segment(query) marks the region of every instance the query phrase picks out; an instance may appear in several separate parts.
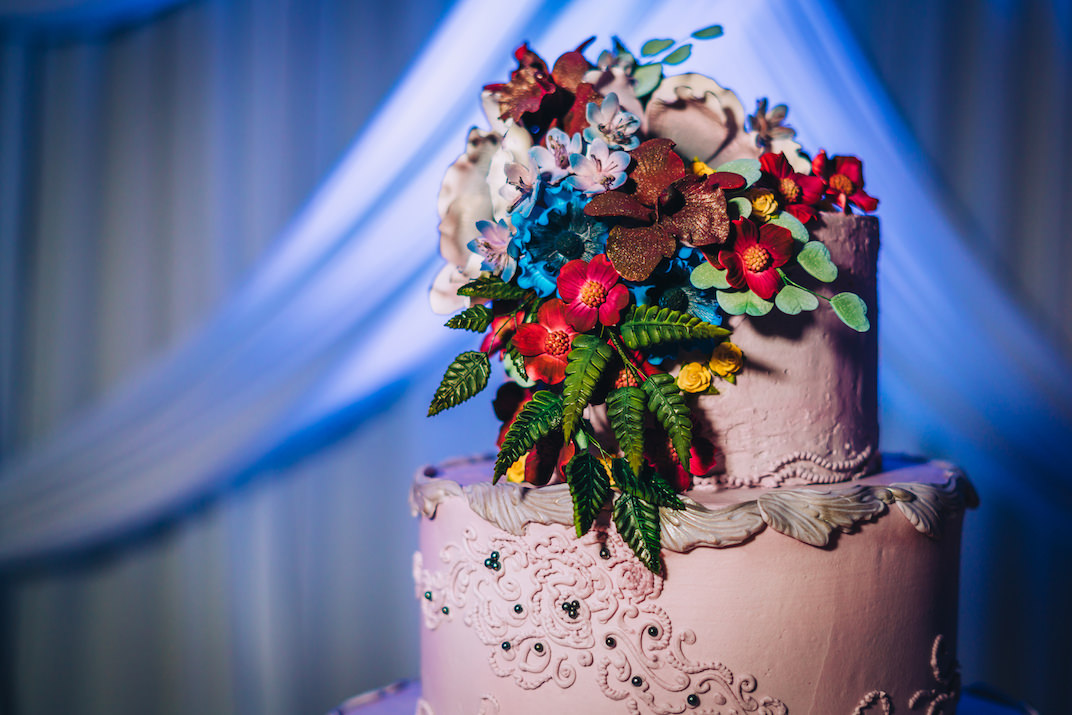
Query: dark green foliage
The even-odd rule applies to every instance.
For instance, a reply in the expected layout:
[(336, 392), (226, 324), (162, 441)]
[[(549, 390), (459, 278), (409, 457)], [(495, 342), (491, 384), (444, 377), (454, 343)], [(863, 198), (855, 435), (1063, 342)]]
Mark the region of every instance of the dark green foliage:
[(623, 458), (615, 458), (612, 462), (612, 472), (615, 485), (623, 491), (652, 504), (677, 509), (684, 509), (685, 505), (670, 485), (649, 465), (645, 465), (639, 473), (635, 472)]
[(581, 538), (590, 528), (595, 518), (605, 505), (611, 494), (610, 480), (603, 465), (595, 456), (587, 452), (581, 452), (572, 458), (566, 467), (566, 476), (572, 498), (574, 519), (577, 536)]
[(572, 438), (572, 434), (591, 395), (613, 353), (613, 348), (604, 340), (588, 334), (575, 335), (565, 371), (563, 398), (563, 425), (564, 439), (568, 441)]
[(481, 298), (511, 300), (520, 299), (530, 295), (531, 291), (519, 287), (505, 282), (499, 276), (485, 274), (462, 286), (458, 290), (458, 294), (462, 296)]
[(688, 464), (691, 441), (692, 425), (690, 417), (690, 411), (677, 387), (674, 377), (666, 373), (658, 373), (648, 377), (641, 385), (648, 398), (648, 408), (656, 417), (669, 434), (672, 443), (681, 463)]
[(703, 321), (686, 313), (654, 305), (633, 308), (619, 327), (624, 343), (630, 348), (635, 349), (662, 343), (699, 339), (720, 338), (730, 334), (729, 330)]
[(654, 573), (660, 574), (662, 569), (660, 546), (660, 524), (658, 508), (654, 505), (644, 501), (624, 491), (616, 499), (613, 509), (613, 520), (619, 534), (645, 566)]
[(485, 353), (477, 351), (468, 351), (459, 355), (448, 367), (429, 407), (428, 415), (432, 416), (444, 410), (464, 402), (481, 391), (486, 387), (490, 373), (490, 361)]
[(494, 468), (493, 483), (497, 481), (520, 457), (530, 451), (538, 440), (560, 427), (562, 420), (562, 398), (548, 391), (539, 391), (534, 395), (532, 400), (525, 404), (509, 429), (504, 439)]
[(607, 397), (607, 414), (619, 446), (626, 460), (636, 473), (642, 466), (644, 446), (643, 439), (643, 420), (647, 399), (643, 390), (639, 387), (626, 386), (613, 390)]
[(478, 304), (470, 307), (461, 313), (452, 317), (446, 322), (446, 326), (455, 329), (460, 329), (475, 332), (484, 332), (492, 322), (493, 316), (492, 312), (483, 305)]

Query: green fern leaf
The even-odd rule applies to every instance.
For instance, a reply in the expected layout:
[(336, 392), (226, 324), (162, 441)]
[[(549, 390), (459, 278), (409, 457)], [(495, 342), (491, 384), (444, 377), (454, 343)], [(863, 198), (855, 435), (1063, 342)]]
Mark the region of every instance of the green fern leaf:
[(530, 451), (538, 440), (560, 427), (562, 420), (562, 398), (548, 391), (539, 391), (524, 405), (512, 424), (503, 440), (494, 470), (493, 484), (523, 455)]
[(493, 316), (492, 312), (483, 305), (478, 304), (470, 307), (461, 313), (450, 318), (445, 325), (450, 328), (466, 330), (474, 332), (484, 332), (492, 322)]
[(568, 442), (595, 387), (613, 354), (613, 349), (606, 341), (592, 335), (580, 334), (574, 338), (565, 372), (563, 395), (563, 425), (564, 439)]
[(428, 417), (447, 409), (456, 406), (477, 394), (486, 387), (490, 374), (490, 363), (486, 354), (478, 351), (468, 351), (459, 355), (448, 367), (441, 382), (429, 406)]
[(675, 378), (668, 373), (658, 373), (648, 377), (641, 385), (648, 398), (648, 409), (653, 413), (668, 433), (675, 450), (682, 464), (688, 464), (691, 441), (692, 426), (689, 409), (676, 384)]
[(573, 457), (566, 467), (566, 475), (573, 503), (574, 522), (577, 536), (581, 537), (590, 529), (595, 518), (603, 508), (611, 494), (609, 477), (604, 467), (597, 458), (587, 452), (582, 452)]
[(679, 510), (684, 509), (685, 505), (671, 486), (650, 465), (645, 465), (639, 473), (635, 472), (623, 458), (615, 458), (612, 462), (612, 472), (615, 484), (620, 489), (646, 502)]
[(691, 315), (670, 309), (653, 305), (633, 308), (619, 327), (623, 340), (628, 347), (635, 349), (665, 342), (676, 342), (697, 339), (720, 338), (730, 334), (729, 330), (703, 321)]
[(659, 511), (656, 506), (626, 492), (622, 492), (615, 501), (612, 514), (614, 523), (620, 535), (644, 565), (654, 573), (660, 574), (662, 570)]
[(606, 403), (609, 420), (616, 438), (626, 460), (636, 473), (643, 463), (643, 420), (647, 399), (643, 390), (639, 387), (625, 386), (614, 390), (608, 395)]
[(532, 292), (505, 282), (498, 276), (488, 274), (484, 274), (462, 286), (457, 291), (459, 295), (478, 298), (511, 300), (525, 298)]

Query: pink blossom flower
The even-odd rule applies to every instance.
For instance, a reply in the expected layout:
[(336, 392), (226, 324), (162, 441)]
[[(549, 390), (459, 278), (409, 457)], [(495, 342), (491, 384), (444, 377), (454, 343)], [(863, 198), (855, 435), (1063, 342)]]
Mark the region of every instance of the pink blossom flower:
[(578, 333), (566, 320), (566, 307), (562, 300), (552, 299), (541, 306), (537, 314), (538, 322), (521, 324), (513, 339), (513, 344), (526, 358), (525, 363), (528, 376), (533, 379), (538, 379), (549, 384), (556, 384), (564, 379), (568, 355), (572, 347), (573, 337)]
[(588, 148), (588, 155), (571, 154), (569, 161), (574, 175), (566, 179), (566, 183), (576, 190), (592, 195), (615, 189), (624, 184), (627, 178), (626, 171), (631, 161), (629, 154), (623, 151), (611, 151), (606, 142), (597, 138)]
[(615, 325), (619, 322), (621, 310), (629, 304), (629, 290), (619, 282), (621, 276), (604, 254), (598, 254), (589, 263), (580, 258), (563, 265), (558, 278), (558, 292), (566, 303), (566, 320), (580, 332), (589, 331), (599, 322), (604, 325)]

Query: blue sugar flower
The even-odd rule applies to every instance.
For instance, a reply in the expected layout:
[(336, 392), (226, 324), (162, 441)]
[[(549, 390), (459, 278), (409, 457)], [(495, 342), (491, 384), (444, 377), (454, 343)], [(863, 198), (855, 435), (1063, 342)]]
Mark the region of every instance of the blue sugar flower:
[(537, 291), (542, 297), (556, 293), (558, 272), (569, 260), (580, 259), (589, 261), (596, 255), (605, 251), (608, 226), (582, 213), (585, 200), (580, 195), (565, 191), (558, 198), (570, 195), (573, 199), (560, 208), (546, 210), (538, 221), (514, 218), (517, 235), (510, 245), (511, 255), (516, 258), (518, 267), (518, 284)]

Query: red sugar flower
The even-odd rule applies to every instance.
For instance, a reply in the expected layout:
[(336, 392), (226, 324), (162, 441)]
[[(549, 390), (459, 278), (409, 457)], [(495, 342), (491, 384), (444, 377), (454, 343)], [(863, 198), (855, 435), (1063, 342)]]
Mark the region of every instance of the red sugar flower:
[(763, 171), (770, 176), (786, 210), (799, 220), (805, 223), (814, 218), (819, 213), (815, 206), (823, 199), (825, 186), (821, 177), (805, 175), (794, 171), (783, 153), (766, 152), (759, 159)]
[(629, 294), (627, 288), (619, 282), (621, 276), (604, 254), (598, 254), (589, 262), (579, 259), (572, 260), (561, 268), (558, 278), (558, 293), (567, 303), (565, 315), (570, 324), (578, 331), (584, 332), (593, 328), (597, 321), (604, 325), (616, 325), (620, 319), (620, 311), (629, 304)]
[(727, 270), (726, 279), (734, 288), (749, 289), (762, 299), (769, 300), (777, 293), (781, 282), (777, 269), (788, 261), (792, 253), (793, 237), (787, 228), (766, 222), (759, 229), (748, 219), (733, 220), (734, 238), (731, 250), (718, 251), (718, 262)]
[(869, 213), (877, 208), (878, 200), (863, 191), (864, 183), (861, 160), (852, 156), (837, 156), (828, 159), (824, 149), (814, 158), (812, 166), (814, 174), (821, 177), (827, 184), (826, 194), (833, 197), (839, 207), (847, 213), (851, 213), (850, 203)]
[(556, 384), (564, 379), (567, 357), (572, 345), (573, 338), (577, 333), (566, 320), (566, 306), (560, 299), (553, 299), (543, 304), (538, 311), (538, 322), (522, 324), (513, 339), (513, 343), (526, 359), (526, 369), (530, 378), (541, 380), (549, 384)]

